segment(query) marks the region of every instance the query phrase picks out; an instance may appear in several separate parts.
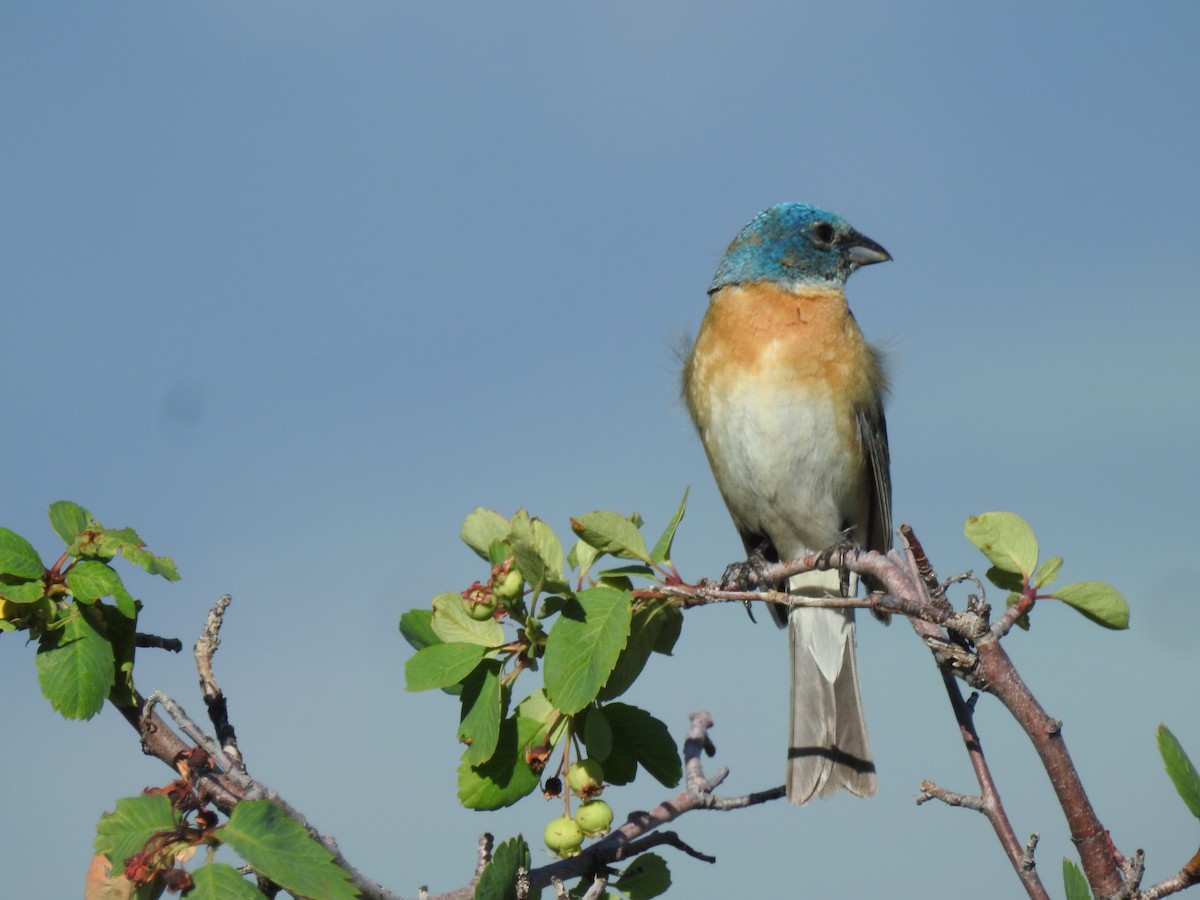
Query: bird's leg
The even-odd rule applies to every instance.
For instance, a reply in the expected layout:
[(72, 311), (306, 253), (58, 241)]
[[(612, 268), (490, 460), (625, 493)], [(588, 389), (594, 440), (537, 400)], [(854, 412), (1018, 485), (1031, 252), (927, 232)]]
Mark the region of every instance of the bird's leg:
[(851, 597), (851, 574), (845, 563), (845, 551), (859, 549), (858, 545), (850, 538), (850, 529), (848, 528), (842, 531), (839, 542), (829, 549), (836, 553), (838, 561), (839, 587), (840, 597), (845, 598)]
[[(772, 583), (768, 576), (768, 570), (773, 561), (767, 556), (773, 550), (769, 541), (765, 538), (751, 549), (749, 557), (744, 561), (733, 563), (726, 568), (722, 576), (721, 587), (725, 590), (741, 591), (771, 586)], [(747, 613), (752, 622), (756, 623), (750, 600), (743, 601)]]

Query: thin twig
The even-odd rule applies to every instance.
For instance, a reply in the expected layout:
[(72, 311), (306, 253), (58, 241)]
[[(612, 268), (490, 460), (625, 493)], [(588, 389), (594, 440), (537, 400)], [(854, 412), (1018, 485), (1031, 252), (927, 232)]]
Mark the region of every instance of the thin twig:
[(226, 697), (217, 684), (213, 669), (212, 659), (220, 645), (219, 634), (225, 612), (233, 600), (227, 593), (219, 599), (210, 612), (200, 636), (193, 649), (199, 674), (202, 695), (219, 744), (234, 766), (244, 771), (244, 763), (237, 743), (236, 732), (229, 719)]

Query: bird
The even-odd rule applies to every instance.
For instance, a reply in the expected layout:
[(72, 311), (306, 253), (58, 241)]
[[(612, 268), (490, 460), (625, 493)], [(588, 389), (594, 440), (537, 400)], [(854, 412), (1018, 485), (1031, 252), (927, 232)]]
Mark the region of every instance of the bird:
[[(709, 304), (682, 370), (682, 391), (720, 492), (752, 562), (788, 561), (847, 542), (883, 552), (891, 546), (891, 475), (884, 407), (888, 386), (882, 353), (866, 341), (846, 301), (845, 280), (858, 268), (893, 259), (887, 251), (836, 214), (809, 204), (783, 203), (765, 209), (744, 226), (729, 245), (708, 289)], [(863, 714), (855, 652), (854, 609), (784, 607), (769, 605), (777, 624), (788, 628), (791, 663), (791, 720), (786, 785), (788, 801), (799, 806), (844, 790), (862, 798), (876, 793), (876, 773)], [(854, 596), (857, 580), (834, 571), (804, 573), (789, 580), (789, 592), (806, 597)]]

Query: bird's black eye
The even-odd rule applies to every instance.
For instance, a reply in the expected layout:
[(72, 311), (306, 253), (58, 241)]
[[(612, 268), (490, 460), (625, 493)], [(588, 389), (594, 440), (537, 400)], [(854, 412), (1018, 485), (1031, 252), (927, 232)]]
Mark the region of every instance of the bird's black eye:
[(812, 234), (817, 243), (824, 246), (828, 246), (833, 243), (835, 236), (835, 228), (828, 222), (821, 221), (813, 223), (811, 227)]

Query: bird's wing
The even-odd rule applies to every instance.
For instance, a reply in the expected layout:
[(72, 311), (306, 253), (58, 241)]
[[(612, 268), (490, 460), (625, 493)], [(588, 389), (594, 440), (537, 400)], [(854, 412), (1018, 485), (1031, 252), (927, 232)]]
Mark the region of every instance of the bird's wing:
[[(869, 492), (868, 521), (864, 530), (865, 548), (885, 553), (893, 547), (892, 530), (890, 460), (885, 417), (881, 406), (876, 405), (873, 409), (860, 409), (856, 416), (861, 442), (868, 461), (869, 478), (867, 487)], [(873, 590), (881, 588), (868, 579), (868, 586)]]

